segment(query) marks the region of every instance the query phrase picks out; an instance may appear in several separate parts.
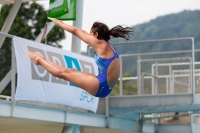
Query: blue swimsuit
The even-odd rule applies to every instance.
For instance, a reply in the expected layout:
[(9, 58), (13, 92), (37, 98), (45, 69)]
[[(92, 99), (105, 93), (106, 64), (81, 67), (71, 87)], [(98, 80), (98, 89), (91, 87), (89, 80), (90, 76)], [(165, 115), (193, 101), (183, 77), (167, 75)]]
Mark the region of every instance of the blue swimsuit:
[(119, 57), (115, 50), (112, 49), (109, 44), (105, 41), (108, 46), (110, 47), (114, 54), (114, 56), (110, 58), (107, 59), (101, 58), (95, 53), (95, 61), (98, 67), (98, 72), (99, 72), (98, 76), (96, 76), (99, 81), (99, 88), (97, 94), (94, 96), (98, 97), (102, 97), (101, 98), (105, 97), (110, 94), (110, 93), (112, 90), (112, 88), (109, 88), (107, 81), (107, 70), (110, 64), (115, 58), (119, 58)]

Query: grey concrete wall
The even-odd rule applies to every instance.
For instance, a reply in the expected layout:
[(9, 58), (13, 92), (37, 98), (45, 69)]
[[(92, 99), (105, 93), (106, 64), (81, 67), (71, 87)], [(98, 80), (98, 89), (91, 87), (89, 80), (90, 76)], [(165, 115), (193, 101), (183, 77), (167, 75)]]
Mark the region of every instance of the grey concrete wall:
[(192, 130), (193, 132), (191, 133), (200, 133), (200, 124), (192, 123)]
[(186, 124), (164, 124), (158, 125), (158, 133), (192, 133), (192, 131), (190, 123)]
[(145, 133), (155, 133), (155, 124), (149, 123), (143, 123), (142, 132)]

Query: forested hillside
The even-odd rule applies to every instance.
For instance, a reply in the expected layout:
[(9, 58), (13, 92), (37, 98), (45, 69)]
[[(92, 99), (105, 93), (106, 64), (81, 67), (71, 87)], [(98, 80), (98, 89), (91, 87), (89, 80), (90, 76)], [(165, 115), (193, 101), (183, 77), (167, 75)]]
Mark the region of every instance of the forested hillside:
[[(200, 46), (200, 10), (190, 11), (185, 10), (185, 11), (175, 14), (171, 14), (163, 16), (158, 17), (146, 23), (141, 24), (133, 26), (131, 27), (134, 28), (134, 35), (136, 36), (131, 36), (131, 40), (133, 41), (142, 40), (149, 40), (156, 39), (171, 38), (190, 37), (194, 37), (195, 39), (195, 44), (198, 49)], [(120, 39), (112, 39), (112, 42), (124, 42), (127, 40), (122, 39), (118, 38)]]

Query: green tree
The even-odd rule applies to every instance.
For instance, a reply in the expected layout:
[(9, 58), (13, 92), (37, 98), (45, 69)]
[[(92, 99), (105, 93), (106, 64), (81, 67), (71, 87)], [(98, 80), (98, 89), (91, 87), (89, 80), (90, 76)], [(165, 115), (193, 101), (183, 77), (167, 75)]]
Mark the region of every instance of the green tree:
[[(47, 18), (47, 13), (42, 6), (36, 3), (33, 3), (27, 2), (22, 4), (12, 25), (9, 31), (9, 34), (14, 35), (25, 38), (30, 40), (34, 40), (41, 32), (45, 27), (45, 25)], [(57, 26), (54, 26), (52, 30), (49, 33), (47, 37), (47, 43), (48, 45), (57, 46), (61, 47), (58, 42), (65, 38), (64, 30)], [(12, 5), (6, 5), (2, 6), (0, 14), (1, 15), (0, 20), (0, 29), (1, 29), (5, 21), (5, 19), (8, 15), (12, 7)]]
[[(36, 3), (23, 3), (21, 6), (19, 11), (8, 33), (12, 35), (14, 35), (31, 40), (35, 40), (37, 36), (38, 36), (45, 26), (46, 21), (47, 17), (47, 13), (42, 6)], [(6, 38), (1, 48), (0, 49), (0, 81), (2, 81), (2, 80), (11, 69), (11, 40), (10, 38)], [(47, 44), (53, 46), (57, 46), (61, 47), (58, 42), (63, 39), (65, 38), (64, 30), (58, 27), (59, 26), (54, 26), (54, 27), (50, 32), (47, 37)], [(13, 5), (3, 5), (0, 11), (0, 29), (2, 29), (2, 27)], [(11, 95), (11, 83), (9, 83), (6, 87), (1, 94), (6, 95)]]

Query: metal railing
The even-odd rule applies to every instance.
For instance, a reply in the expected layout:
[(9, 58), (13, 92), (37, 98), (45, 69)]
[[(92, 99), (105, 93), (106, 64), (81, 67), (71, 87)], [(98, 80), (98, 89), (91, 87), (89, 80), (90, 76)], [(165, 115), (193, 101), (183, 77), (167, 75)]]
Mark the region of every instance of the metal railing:
[[(119, 53), (120, 63), (121, 69), (120, 67), (119, 88), (119, 95), (123, 97), (123, 82), (128, 80), (137, 80), (137, 95), (143, 95), (144, 81), (142, 80), (149, 78), (153, 81), (151, 83), (152, 85), (152, 95), (157, 94), (157, 83), (154, 82), (158, 81), (156, 79), (160, 78), (163, 76), (158, 74), (157, 69), (153, 72), (153, 68), (151, 72), (147, 72), (143, 70), (141, 70), (143, 66), (141, 64), (142, 62), (154, 62), (154, 64), (152, 63), (152, 68), (159, 64), (155, 62), (170, 60), (168, 61), (172, 61), (168, 63), (160, 63), (159, 65), (163, 64), (167, 64), (172, 67), (173, 63), (184, 67), (185, 63), (189, 64), (189, 68), (190, 74), (188, 75), (189, 77), (190, 82), (189, 86), (191, 91), (192, 91), (193, 95), (195, 94), (195, 70), (195, 55), (194, 57), (195, 52), (200, 52), (200, 50), (194, 50), (194, 38), (192, 37), (187, 37), (183, 38), (179, 38), (163, 39), (153, 40), (139, 41), (135, 41), (122, 43), (118, 43), (112, 44), (115, 46), (115, 50), (117, 46), (126, 47), (126, 45), (139, 45), (142, 49), (142, 45), (151, 43), (151, 45), (154, 43), (162, 43), (160, 44), (161, 46), (163, 42), (168, 43), (172, 42), (176, 44), (176, 41), (188, 41), (190, 42), (186, 45), (190, 47), (189, 48), (184, 50), (171, 50), (165, 51), (159, 52), (161, 51), (151, 52), (143, 52), (129, 53), (125, 54), (123, 53)], [(129, 77), (123, 77), (124, 72), (123, 74), (124, 67), (128, 64), (123, 64), (123, 59), (124, 61), (126, 57), (133, 58), (136, 60), (133, 64), (129, 63), (129, 67), (132, 67), (137, 66), (137, 69), (134, 70), (137, 75)], [(93, 55), (90, 48), (92, 47), (88, 46), (87, 51), (87, 55), (89, 56)], [(171, 77), (171, 79), (173, 75), (171, 75), (174, 70), (168, 70), (171, 72), (167, 74), (166, 73), (165, 77)], [(161, 55), (165, 55), (165, 58), (160, 58), (159, 56), (163, 56)], [(182, 53), (188, 56), (181, 57)], [(158, 56), (157, 58), (148, 58), (152, 56), (153, 57)], [(183, 59), (187, 59), (187, 61), (182, 61), (180, 60), (185, 60)], [(173, 60), (177, 60), (177, 62), (172, 62)], [(172, 83), (176, 83), (178, 84), (179, 83), (175, 81)], [(183, 70), (186, 68), (181, 68), (183, 69), (179, 69), (179, 70)], [(120, 47), (119, 50), (120, 52)], [(187, 92), (190, 93), (192, 92)]]

